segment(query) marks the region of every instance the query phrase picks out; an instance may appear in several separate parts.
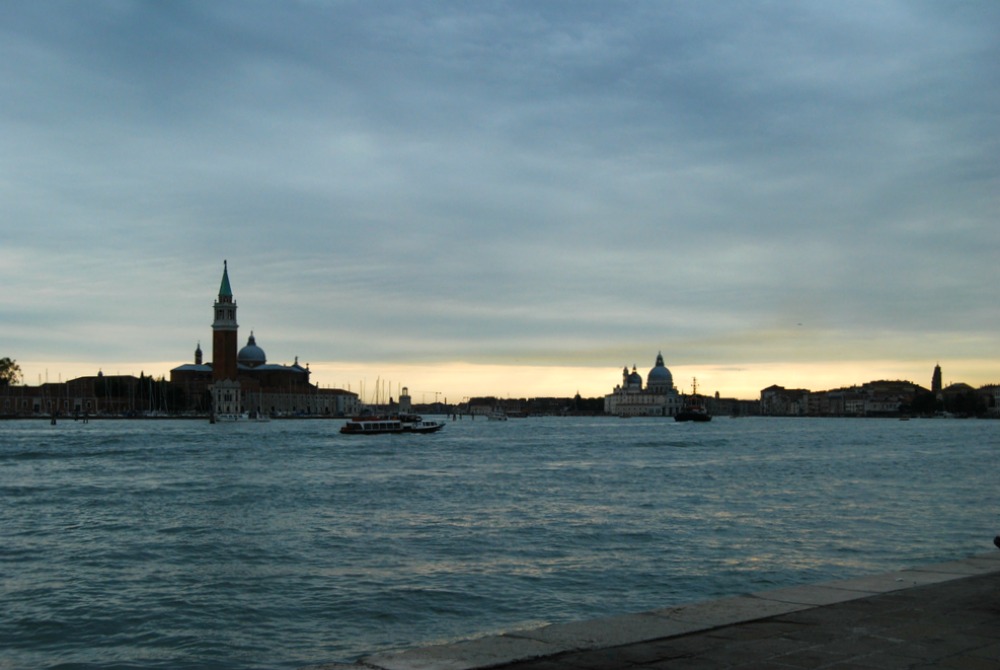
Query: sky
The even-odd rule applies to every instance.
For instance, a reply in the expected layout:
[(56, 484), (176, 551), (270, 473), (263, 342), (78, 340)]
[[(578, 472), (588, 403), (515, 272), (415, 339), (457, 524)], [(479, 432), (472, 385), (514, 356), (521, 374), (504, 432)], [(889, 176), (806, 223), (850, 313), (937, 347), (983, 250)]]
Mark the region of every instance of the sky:
[(1000, 177), (1000, 2), (863, 1), (399, 1), (52, 1), (0, 3), (0, 356), (16, 359), (29, 385), (98, 373), (163, 375), (192, 359), (199, 341), (210, 360), (212, 308), (227, 260), (243, 345), (251, 330), (272, 363), (308, 362), (314, 383), (365, 393), (407, 386), (414, 399), (605, 395), (634, 364), (644, 376), (661, 352), (678, 388), (752, 399), (770, 384), (819, 390), (883, 379), (906, 379), (929, 387), (934, 364), (941, 364), (945, 382), (1000, 383), (1000, 312), (997, 308)]

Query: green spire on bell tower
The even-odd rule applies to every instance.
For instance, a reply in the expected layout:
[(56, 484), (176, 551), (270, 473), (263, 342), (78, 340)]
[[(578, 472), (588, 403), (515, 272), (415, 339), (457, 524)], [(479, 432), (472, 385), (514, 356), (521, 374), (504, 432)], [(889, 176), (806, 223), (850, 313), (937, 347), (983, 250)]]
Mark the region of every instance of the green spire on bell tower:
[(232, 292), (228, 275), (227, 262), (228, 261), (224, 260), (224, 271), (219, 292), (219, 297), (232, 297)]

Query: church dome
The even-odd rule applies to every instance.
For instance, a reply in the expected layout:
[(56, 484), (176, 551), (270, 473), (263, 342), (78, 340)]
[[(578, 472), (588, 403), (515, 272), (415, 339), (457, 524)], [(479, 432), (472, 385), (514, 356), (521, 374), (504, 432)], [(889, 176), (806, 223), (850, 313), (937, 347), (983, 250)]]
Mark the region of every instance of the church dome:
[(253, 368), (262, 365), (266, 363), (266, 356), (264, 351), (256, 345), (255, 337), (251, 331), (247, 345), (238, 351), (237, 362), (242, 365)]
[(665, 389), (669, 389), (673, 388), (673, 381), (672, 374), (664, 364), (662, 353), (658, 353), (655, 365), (649, 372), (647, 376), (647, 387)]

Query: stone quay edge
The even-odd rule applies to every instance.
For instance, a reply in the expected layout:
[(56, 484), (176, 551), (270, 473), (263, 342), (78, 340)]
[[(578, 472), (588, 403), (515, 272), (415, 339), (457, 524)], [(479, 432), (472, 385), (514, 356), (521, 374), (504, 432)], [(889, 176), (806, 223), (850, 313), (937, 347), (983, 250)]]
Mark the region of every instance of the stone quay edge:
[[(968, 638), (967, 647), (981, 654), (972, 658), (985, 667), (1000, 668), (1000, 587), (1000, 552), (994, 551), (963, 559), (830, 582), (781, 588), (637, 613), (576, 622), (554, 624), (444, 644), (367, 655), (354, 664), (337, 663), (310, 665), (302, 670), (470, 670), (501, 667), (561, 670), (565, 668), (658, 667), (655, 649), (649, 644), (769, 620), (780, 620), (785, 615), (808, 612), (817, 627), (824, 627), (824, 612), (829, 610), (833, 629), (834, 606), (864, 599), (874, 599), (912, 589), (931, 587), (934, 591), (921, 598), (920, 616), (943, 593), (962, 584), (966, 591), (978, 585), (965, 582), (971, 579), (985, 579), (990, 592), (981, 596), (992, 603), (996, 639), (970, 637), (957, 630), (953, 636)], [(669, 659), (675, 659), (678, 667), (881, 667), (859, 663), (840, 666), (817, 652), (814, 664), (797, 658), (788, 665), (763, 658), (727, 658), (724, 650), (715, 654), (716, 663), (682, 665), (685, 656), (663, 652), (662, 668), (675, 667)], [(726, 640), (740, 637), (737, 633), (717, 635), (717, 650), (726, 647)], [(913, 665), (899, 664), (892, 667), (939, 667), (915, 656)], [(828, 637), (857, 636), (860, 626), (853, 626), (848, 633), (832, 631)], [(895, 649), (903, 640), (885, 638), (885, 644)], [(616, 655), (628, 658), (630, 645), (632, 662), (615, 662)], [(936, 618), (938, 635), (949, 635)], [(981, 667), (976, 663), (940, 667)], [(873, 660), (885, 651), (877, 649), (871, 652)], [(734, 646), (731, 655), (746, 652)], [(635, 661), (640, 656), (646, 659), (646, 663)], [(574, 658), (559, 662), (569, 654)]]

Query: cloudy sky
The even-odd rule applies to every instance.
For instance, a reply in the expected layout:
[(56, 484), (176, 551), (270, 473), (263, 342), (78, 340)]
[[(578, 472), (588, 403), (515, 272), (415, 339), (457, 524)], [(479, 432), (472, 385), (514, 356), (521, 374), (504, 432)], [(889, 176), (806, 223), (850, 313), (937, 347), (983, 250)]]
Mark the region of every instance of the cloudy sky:
[(619, 382), (623, 365), (647, 372), (660, 350), (679, 387), (752, 398), (767, 384), (823, 389), (887, 377), (929, 385), (933, 365), (942, 364), (945, 382), (1000, 383), (1000, 269), (1000, 3), (771, 1), (501, 2), (264, 1), (42, 2), (0, 4), (0, 355), (17, 359), (29, 384), (103, 372), (163, 375), (191, 359), (199, 340), (210, 358), (212, 308), (226, 258), (239, 311), (241, 346), (252, 329), (271, 363), (309, 362), (315, 382), (370, 392), (377, 384), (408, 385), (416, 399), (478, 395), (601, 395)]

